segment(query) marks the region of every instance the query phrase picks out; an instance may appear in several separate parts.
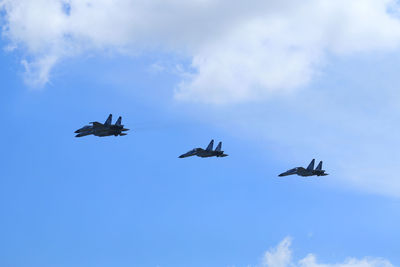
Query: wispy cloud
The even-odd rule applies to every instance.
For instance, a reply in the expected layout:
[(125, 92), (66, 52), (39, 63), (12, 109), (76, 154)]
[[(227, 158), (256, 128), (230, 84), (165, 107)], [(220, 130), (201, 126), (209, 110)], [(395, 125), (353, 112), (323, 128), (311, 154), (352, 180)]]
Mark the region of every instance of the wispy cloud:
[[(224, 127), (229, 134), (235, 134), (263, 150), (281, 164), (279, 168), (272, 166), (267, 169), (277, 174), (293, 166), (304, 166), (313, 158), (324, 161), (324, 167), (330, 175), (323, 178), (311, 178), (324, 186), (395, 197), (400, 197), (400, 181), (397, 169), (400, 158), (398, 132), (399, 134), (400, 95), (397, 86), (400, 82), (397, 74), (398, 64), (398, 57), (391, 59), (391, 55), (384, 57), (380, 56), (365, 60), (353, 59), (331, 66), (326, 75), (299, 92), (291, 95), (277, 96), (270, 100), (257, 103), (217, 107), (199, 114), (198, 119), (213, 123), (215, 127)], [(289, 179), (303, 179), (294, 177)]]
[(305, 257), (297, 261), (293, 260), (291, 248), (291, 237), (286, 237), (278, 246), (269, 250), (265, 253), (262, 261), (261, 266), (266, 267), (395, 267), (388, 260), (379, 258), (369, 258), (367, 257), (362, 259), (350, 258), (345, 259), (343, 262), (335, 263), (318, 263), (317, 258), (314, 254), (309, 254)]
[(191, 61), (190, 70), (186, 69), (183, 80), (176, 88), (176, 99), (204, 102), (227, 103), (266, 98), (276, 93), (287, 92), (308, 84), (324, 63), (326, 53), (345, 54), (397, 48), (400, 42), (400, 22), (397, 16), (398, 3), (394, 0), (355, 0), (350, 2), (345, 0), (307, 0), (300, 3), (294, 0), (274, 1), (253, 0), (248, 2), (222, 0), (218, 1), (200, 0), (187, 1), (179, 0), (155, 0), (151, 1), (137, 0), (95, 0), (0, 0), (0, 4), (5, 12), (5, 22), (3, 32), (12, 46), (16, 46), (27, 54), (24, 64), (27, 70), (28, 81), (36, 85), (43, 85), (48, 82), (52, 67), (63, 58), (107, 50), (122, 52), (138, 53), (147, 50), (162, 50), (183, 55)]

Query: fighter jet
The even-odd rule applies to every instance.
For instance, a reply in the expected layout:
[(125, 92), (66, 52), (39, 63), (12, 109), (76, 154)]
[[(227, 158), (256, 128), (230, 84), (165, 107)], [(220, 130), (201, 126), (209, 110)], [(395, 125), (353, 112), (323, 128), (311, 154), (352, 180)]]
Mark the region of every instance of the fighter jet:
[(130, 130), (123, 127), (125, 126), (121, 124), (122, 120), (122, 119), (121, 115), (118, 119), (115, 124), (112, 124), (112, 114), (110, 114), (104, 124), (97, 122), (93, 122), (89, 123), (92, 125), (87, 125), (75, 131), (78, 134), (74, 137), (81, 137), (94, 134), (93, 135), (101, 137), (114, 135), (115, 136), (121, 136), (128, 135), (123, 131), (127, 131)]
[(300, 176), (306, 177), (309, 176), (325, 176), (329, 174), (325, 173), (325, 170), (322, 170), (322, 161), (320, 161), (316, 169), (314, 170), (315, 159), (313, 159), (310, 163), (306, 169), (302, 167), (297, 167), (289, 170), (283, 173), (279, 174), (280, 177), (296, 174)]
[(213, 150), (214, 140), (211, 140), (211, 141), (205, 150), (201, 148), (196, 148), (186, 153), (179, 156), (179, 158), (184, 158), (197, 155), (196, 156), (204, 158), (207, 157), (214, 157), (212, 156), (221, 157), (225, 157), (229, 155), (223, 153), (225, 152), (221, 150), (222, 146), (222, 141), (221, 143), (220, 141), (215, 150)]

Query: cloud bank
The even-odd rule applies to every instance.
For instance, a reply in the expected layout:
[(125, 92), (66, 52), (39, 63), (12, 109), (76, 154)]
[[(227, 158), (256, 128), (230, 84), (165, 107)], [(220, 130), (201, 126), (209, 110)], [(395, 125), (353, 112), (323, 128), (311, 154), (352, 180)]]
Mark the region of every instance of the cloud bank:
[(399, 6), (395, 0), (306, 0), (301, 2), (290, 0), (275, 1), (269, 0), (234, 1), (224, 0), (207, 0), (95, 0), (0, 0), (0, 4), (4, 14), (3, 34), (9, 42), (9, 49), (20, 50), (25, 55), (22, 61), (26, 71), (26, 77), (29, 83), (36, 86), (43, 86), (49, 81), (52, 68), (62, 59), (90, 53), (110, 52), (125, 54), (138, 54), (148, 51), (161, 51), (185, 56), (192, 63), (183, 71), (182, 80), (175, 90), (176, 99), (202, 102), (223, 103), (239, 102), (265, 98), (277, 93), (285, 93), (308, 84), (317, 73), (329, 54), (342, 55), (353, 53), (390, 50), (397, 48), (400, 42), (400, 21), (398, 17)]
[[(166, 67), (155, 64), (157, 70), (166, 71), (176, 63), (180, 66), (173, 71), (182, 77), (175, 89), (175, 98), (184, 101), (220, 104), (261, 100), (281, 94), (287, 94), (309, 84), (329, 61), (331, 55), (342, 57), (357, 54), (392, 51), (396, 50), (400, 43), (400, 31), (399, 2), (394, 0), (305, 0), (301, 2), (293, 0), (251, 0), (247, 1), (207, 0), (0, 0), (1, 17), (3, 22), (2, 33), (8, 44), (7, 50), (17, 52), (25, 69), (25, 79), (31, 85), (40, 87), (51, 81), (51, 70), (64, 59), (90, 55), (114, 54), (126, 56), (157, 52), (170, 54), (188, 60), (188, 66), (179, 62), (168, 63)], [(276, 97), (275, 109), (271, 100), (263, 112), (250, 112), (234, 109), (223, 123), (234, 123), (232, 132), (243, 129), (262, 135), (263, 140), (274, 143), (291, 151), (292, 159), (318, 157), (324, 160), (332, 178), (342, 177), (342, 183), (376, 193), (400, 197), (400, 185), (396, 168), (399, 161), (397, 130), (400, 97), (384, 88), (377, 82), (374, 88), (367, 89), (349, 84), (348, 88), (332, 87), (319, 96), (308, 87), (291, 102), (282, 105), (282, 98)], [(374, 77), (381, 82), (382, 77)]]
[(377, 258), (366, 258), (362, 259), (348, 258), (344, 262), (340, 263), (330, 264), (325, 264), (317, 262), (316, 256), (312, 254), (309, 254), (304, 258), (296, 262), (292, 258), (292, 252), (290, 248), (291, 244), (291, 239), (287, 237), (275, 248), (273, 248), (265, 253), (262, 262), (261, 266), (264, 267), (330, 267), (395, 267), (388, 260)]

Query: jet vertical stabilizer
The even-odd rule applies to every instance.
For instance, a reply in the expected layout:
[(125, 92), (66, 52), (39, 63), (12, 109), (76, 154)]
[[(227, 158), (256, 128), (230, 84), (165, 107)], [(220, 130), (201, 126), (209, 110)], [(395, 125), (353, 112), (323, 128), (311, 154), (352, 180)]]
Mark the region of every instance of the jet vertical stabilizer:
[(214, 140), (211, 140), (211, 141), (208, 146), (207, 145), (206, 151), (212, 151), (213, 150)]
[(110, 114), (104, 124), (105, 125), (111, 125), (112, 119), (112, 114)]
[(115, 124), (117, 126), (121, 126), (122, 124), (121, 125), (122, 119), (122, 118), (120, 115), (119, 117)]
[(215, 151), (220, 152), (222, 147), (222, 142), (219, 142), (215, 150)]
[(322, 170), (322, 163), (324, 162), (320, 161), (315, 170), (320, 171)]
[(309, 165), (308, 164), (307, 170), (310, 171), (314, 170), (315, 159), (312, 159), (312, 160)]

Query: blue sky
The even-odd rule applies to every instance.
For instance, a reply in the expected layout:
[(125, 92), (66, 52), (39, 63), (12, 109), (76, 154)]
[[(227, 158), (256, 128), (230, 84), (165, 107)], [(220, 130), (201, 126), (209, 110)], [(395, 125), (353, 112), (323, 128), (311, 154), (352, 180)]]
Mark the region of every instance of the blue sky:
[[(310, 252), (317, 257), (317, 264), (345, 266), (399, 266), (400, 184), (397, 177), (398, 143), (397, 139), (400, 96), (398, 89), (399, 52), (391, 46), (397, 42), (396, 35), (384, 44), (374, 44), (353, 52), (355, 45), (342, 52), (343, 45), (321, 48), (325, 53), (317, 59), (304, 48), (317, 44), (300, 42), (301, 56), (280, 48), (276, 50), (287, 56), (306, 57), (300, 68), (286, 72), (285, 65), (272, 65), (264, 69), (265, 75), (279, 77), (265, 81), (256, 74), (240, 76), (238, 72), (255, 67), (244, 63), (244, 69), (222, 68), (235, 61), (244, 62), (242, 57), (231, 61), (222, 57), (215, 63), (208, 59), (221, 49), (210, 52), (217, 45), (206, 43), (199, 49), (187, 41), (177, 44), (168, 43), (167, 47), (144, 50), (105, 44), (106, 48), (82, 47), (75, 51), (54, 49), (53, 44), (44, 43), (11, 28), (4, 31), (0, 47), (17, 46), (0, 52), (0, 75), (3, 86), (0, 92), (0, 107), (4, 129), (0, 134), (2, 171), (0, 182), (0, 206), (1, 218), (0, 266), (30, 267), (175, 266), (316, 266), (302, 262)], [(99, 138), (95, 137), (75, 138), (73, 131), (91, 121), (104, 121), (109, 113), (123, 116), (123, 123), (132, 130), (124, 137)], [(277, 177), (280, 172), (295, 166), (306, 165), (313, 157), (323, 161), (329, 176), (321, 178)], [(193, 147), (207, 145), (211, 138), (222, 142), (228, 157), (219, 159), (176, 158)], [(43, 50), (50, 47), (49, 54), (57, 58), (47, 74), (42, 64)], [(6, 25), (26, 23), (17, 16), (11, 19), (15, 11), (11, 5), (3, 17)], [(307, 75), (307, 79), (288, 84), (285, 77)], [(218, 77), (233, 78), (229, 82), (219, 81), (211, 70), (219, 66)], [(211, 89), (203, 87), (213, 83), (218, 84), (210, 94), (210, 101), (204, 97)], [(238, 82), (244, 89), (228, 87)], [(72, 14), (77, 3), (70, 1)], [(285, 251), (285, 240), (292, 240)], [(234, 33), (228, 40), (237, 40)], [(117, 43), (125, 41), (114, 36)], [(80, 38), (72, 43), (80, 45)], [(370, 265), (362, 265), (363, 258)], [(20, 5), (30, 5), (21, 0)]]

